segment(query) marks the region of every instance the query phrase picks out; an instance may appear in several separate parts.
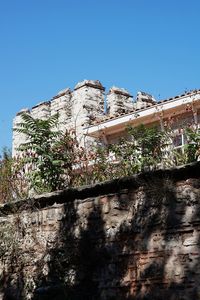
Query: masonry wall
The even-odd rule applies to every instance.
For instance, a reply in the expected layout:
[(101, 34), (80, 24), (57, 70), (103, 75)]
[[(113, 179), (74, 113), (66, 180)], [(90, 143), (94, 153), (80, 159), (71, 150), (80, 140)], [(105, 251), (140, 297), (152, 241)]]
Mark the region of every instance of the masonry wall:
[[(110, 89), (107, 96), (105, 96), (105, 89), (99, 80), (85, 80), (84, 81), (77, 83), (72, 91), (68, 88), (61, 91), (49, 101), (41, 102), (29, 109), (23, 109), (19, 112), (17, 114), (13, 121), (13, 128), (17, 127), (17, 124), (21, 122), (21, 114), (25, 112), (30, 114), (34, 118), (45, 119), (57, 113), (59, 114), (58, 125), (59, 130), (64, 132), (67, 130), (72, 130), (76, 132), (76, 135), (81, 145), (86, 147), (94, 143), (94, 139), (83, 135), (83, 129), (96, 120), (102, 120), (105, 116), (105, 101), (107, 104), (107, 115), (116, 116), (122, 113), (128, 113), (134, 109), (133, 98), (127, 90), (114, 87)], [(17, 150), (20, 144), (26, 141), (26, 137), (22, 134), (15, 131), (13, 133), (13, 145), (12, 153), (14, 157), (18, 154)]]
[(0, 246), (1, 262), (1, 299), (9, 299), (10, 294), (15, 299), (92, 299), (109, 300), (113, 299), (180, 300), (200, 299), (200, 164), (197, 163), (176, 169), (151, 172), (128, 178), (123, 178), (89, 187), (74, 189), (43, 195), (37, 198), (11, 204), (6, 204), (0, 208), (0, 230), (1, 242)]

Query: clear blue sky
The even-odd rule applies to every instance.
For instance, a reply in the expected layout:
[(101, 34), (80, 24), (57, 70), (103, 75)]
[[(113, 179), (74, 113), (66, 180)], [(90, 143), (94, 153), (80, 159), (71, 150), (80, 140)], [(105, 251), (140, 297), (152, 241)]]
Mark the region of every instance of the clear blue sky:
[(99, 79), (107, 89), (113, 85), (128, 89), (134, 96), (139, 89), (151, 93), (157, 98), (163, 99), (178, 94), (187, 89), (200, 88), (199, 76), (200, 68), (200, 24), (199, 20), (200, 0), (43, 0), (0, 0), (0, 101), (1, 105), (0, 114), (0, 149), (4, 146), (11, 147), (11, 136), (12, 120), (17, 111), (25, 107), (30, 107), (43, 100), (48, 100), (60, 90), (66, 87), (73, 88), (76, 83), (84, 79)]

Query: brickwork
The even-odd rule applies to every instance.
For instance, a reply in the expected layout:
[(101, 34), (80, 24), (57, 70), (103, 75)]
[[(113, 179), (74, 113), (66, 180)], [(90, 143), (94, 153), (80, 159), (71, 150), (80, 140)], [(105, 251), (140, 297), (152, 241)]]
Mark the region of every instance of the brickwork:
[(200, 299), (200, 184), (199, 175), (200, 163), (181, 168), (170, 170), (151, 172), (128, 178), (123, 178), (89, 187), (68, 190), (45, 195), (12, 205), (8, 204), (1, 207), (0, 212), (1, 231), (5, 224), (13, 224), (14, 230), (10, 234), (16, 244), (5, 251), (3, 241), (0, 246), (1, 260), (2, 295), (12, 293), (14, 299), (92, 299), (109, 300), (113, 299), (180, 300)]

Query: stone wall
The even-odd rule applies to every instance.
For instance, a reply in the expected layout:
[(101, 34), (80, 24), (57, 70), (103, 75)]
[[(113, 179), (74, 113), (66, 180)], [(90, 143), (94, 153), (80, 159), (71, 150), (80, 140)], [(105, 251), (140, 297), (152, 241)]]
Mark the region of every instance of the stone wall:
[[(49, 101), (41, 102), (30, 109), (23, 109), (19, 112), (17, 114), (13, 121), (13, 128), (21, 121), (21, 114), (25, 112), (30, 114), (32, 117), (45, 119), (59, 112), (59, 129), (63, 131), (71, 129), (75, 130), (78, 138), (82, 146), (86, 146), (91, 143), (95, 143), (93, 138), (87, 136), (83, 136), (83, 128), (88, 126), (93, 122), (97, 120), (99, 121), (104, 119), (105, 115), (110, 116), (117, 116), (123, 113), (128, 113), (132, 111), (136, 108), (143, 108), (154, 103), (153, 97), (144, 93), (138, 93), (135, 104), (133, 98), (128, 91), (122, 88), (112, 87), (105, 96), (105, 89), (98, 80), (84, 80), (76, 85), (73, 91), (68, 88), (61, 91)], [(17, 149), (21, 143), (25, 142), (25, 137), (15, 131), (13, 133), (13, 156), (17, 155)], [(107, 103), (107, 113), (105, 109)]]
[[(72, 91), (68, 88), (61, 91), (49, 101), (41, 102), (29, 110), (27, 109), (23, 109), (19, 112), (17, 114), (13, 121), (13, 128), (17, 127), (17, 123), (21, 122), (21, 114), (25, 112), (30, 114), (34, 118), (45, 119), (57, 113), (59, 114), (58, 129), (64, 132), (71, 129), (75, 130), (80, 143), (84, 146), (85, 141), (82, 132), (83, 127), (88, 126), (96, 117), (103, 116), (104, 112), (104, 93), (105, 89), (99, 81), (89, 80), (85, 80), (79, 83), (75, 86), (74, 91)], [(25, 136), (15, 131), (13, 133), (13, 150), (12, 152), (14, 157), (18, 153), (17, 149), (21, 143), (25, 142)], [(90, 139), (88, 136), (88, 142)]]
[(108, 95), (107, 96), (107, 110), (108, 114), (113, 115), (111, 116), (116, 116), (117, 114), (128, 113), (133, 110), (133, 98), (129, 93), (127, 90), (118, 88), (116, 87), (112, 87), (109, 91)]
[(0, 209), (0, 219), (1, 291), (2, 299), (36, 299), (41, 300), (48, 299), (62, 299), (75, 300), (90, 299), (109, 300), (113, 299), (182, 300), (200, 299), (200, 182), (199, 178), (200, 163), (190, 165), (172, 170), (161, 170), (99, 184), (93, 186), (67, 190), (43, 195), (34, 199), (3, 205)]

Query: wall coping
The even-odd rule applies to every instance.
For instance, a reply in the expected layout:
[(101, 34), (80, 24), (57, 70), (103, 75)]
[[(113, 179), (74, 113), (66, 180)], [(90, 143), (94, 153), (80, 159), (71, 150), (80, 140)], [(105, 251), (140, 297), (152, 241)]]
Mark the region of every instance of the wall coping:
[[(102, 182), (92, 185), (70, 188), (49, 193), (45, 193), (28, 199), (10, 202), (0, 205), (0, 217), (3, 217), (7, 215), (17, 213), (17, 212), (40, 209), (48, 207), (59, 204), (63, 204), (75, 201), (76, 200), (83, 200), (87, 198), (91, 198), (115, 193), (124, 193), (124, 190), (128, 188), (137, 189), (143, 184), (151, 184), (152, 181), (166, 179), (175, 182), (190, 179), (200, 179), (200, 169), (200, 162), (196, 162), (185, 165), (179, 166), (175, 168), (164, 169), (160, 169), (152, 171), (143, 172), (132, 176), (123, 177), (107, 181)], [(199, 181), (200, 186), (200, 180)]]

